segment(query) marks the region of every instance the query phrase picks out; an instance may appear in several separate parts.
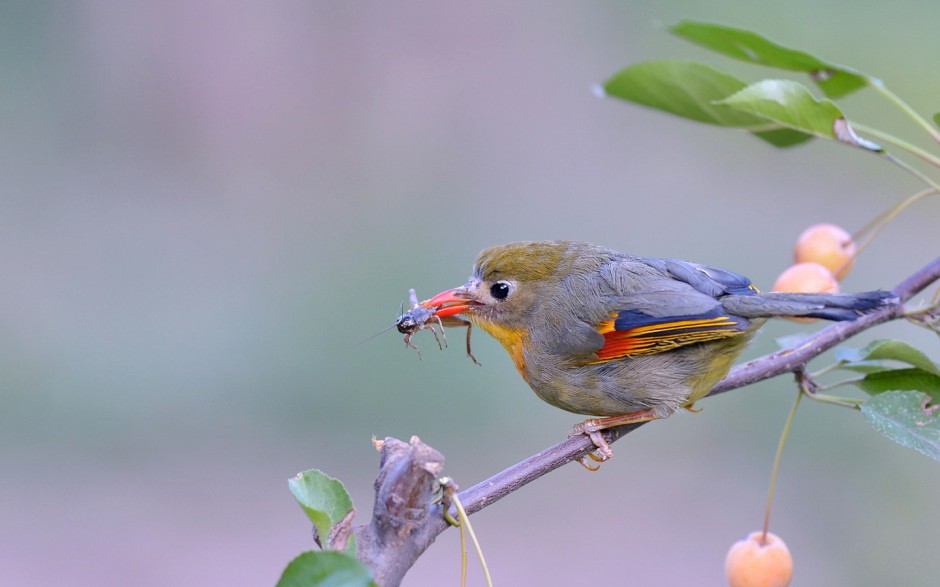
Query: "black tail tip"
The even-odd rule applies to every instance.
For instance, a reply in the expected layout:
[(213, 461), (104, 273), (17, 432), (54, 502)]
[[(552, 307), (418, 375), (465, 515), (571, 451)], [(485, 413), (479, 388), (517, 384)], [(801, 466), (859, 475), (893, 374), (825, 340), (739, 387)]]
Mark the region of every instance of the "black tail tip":
[(881, 290), (874, 290), (876, 291), (863, 292), (855, 294), (849, 294), (854, 298), (856, 302), (853, 306), (854, 309), (863, 311), (876, 309), (885, 306), (899, 304), (899, 298), (892, 292)]
[(826, 307), (806, 316), (838, 321), (853, 320), (860, 316), (877, 310), (882, 307), (895, 305), (899, 303), (899, 298), (891, 292), (882, 290), (871, 291), (849, 294), (833, 294), (826, 303)]

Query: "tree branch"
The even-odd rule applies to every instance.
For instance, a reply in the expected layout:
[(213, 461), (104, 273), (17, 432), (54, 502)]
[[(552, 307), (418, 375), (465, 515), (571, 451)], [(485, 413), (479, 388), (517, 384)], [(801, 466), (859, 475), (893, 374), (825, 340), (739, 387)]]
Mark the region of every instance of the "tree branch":
[(433, 501), (438, 485), (437, 480), (444, 463), (444, 456), (415, 437), (408, 443), (392, 438), (374, 442), (381, 453), (380, 471), (374, 483), (376, 493), (371, 524), (357, 526), (353, 529), (357, 540), (357, 557), (372, 570), (373, 577), (381, 586), (397, 586), (408, 570), (444, 528), (436, 523), (443, 520), (428, 505)]
[[(834, 323), (811, 336), (796, 347), (775, 352), (737, 366), (708, 395), (716, 395), (782, 374), (800, 370), (811, 360), (825, 351), (855, 335), (878, 324), (903, 317), (904, 311), (903, 303), (940, 278), (940, 256), (892, 289), (899, 302), (892, 304), (852, 321)], [(385, 586), (397, 586), (405, 572), (447, 526), (442, 516), (441, 506), (426, 502), (426, 511), (421, 513), (421, 526), (410, 527), (406, 548), (397, 540), (398, 552), (375, 554), (374, 547), (382, 548), (381, 541), (369, 536), (370, 529), (388, 527), (388, 522), (375, 519), (383, 514), (379, 509), (379, 497), (393, 495), (380, 481), (385, 477), (385, 466), (376, 481), (377, 505), (371, 526), (357, 526), (356, 533), (361, 545), (369, 545), (364, 553), (361, 546), (359, 557), (372, 568), (376, 578)], [(542, 476), (596, 449), (588, 435), (576, 435), (533, 455), (458, 494), (468, 514), (475, 513)], [(611, 444), (644, 423), (627, 425), (602, 431), (606, 440)], [(390, 576), (386, 568), (373, 566), (393, 561), (397, 571)], [(398, 500), (407, 500), (407, 496), (397, 496)], [(388, 460), (383, 449), (383, 464)], [(397, 544), (387, 544), (394, 549)]]

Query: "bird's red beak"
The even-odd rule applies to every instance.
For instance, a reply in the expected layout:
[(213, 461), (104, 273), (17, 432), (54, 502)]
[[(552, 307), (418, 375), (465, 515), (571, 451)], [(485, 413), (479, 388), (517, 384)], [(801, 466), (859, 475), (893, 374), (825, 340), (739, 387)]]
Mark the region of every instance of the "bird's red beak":
[(437, 308), (433, 315), (439, 317), (446, 317), (458, 315), (470, 309), (473, 304), (468, 298), (468, 290), (464, 287), (460, 287), (442, 292), (427, 300), (420, 302), (420, 306), (429, 309)]

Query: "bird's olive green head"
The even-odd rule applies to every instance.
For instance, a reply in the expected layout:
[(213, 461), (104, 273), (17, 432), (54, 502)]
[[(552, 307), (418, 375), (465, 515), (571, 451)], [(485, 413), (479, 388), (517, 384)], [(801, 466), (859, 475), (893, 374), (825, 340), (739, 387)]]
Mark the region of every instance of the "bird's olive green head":
[(547, 279), (559, 273), (559, 268), (563, 269), (564, 261), (571, 251), (573, 243), (566, 241), (541, 241), (537, 242), (523, 241), (487, 248), (480, 252), (474, 265), (474, 277), (489, 281), (496, 281), (502, 279), (512, 279), (517, 281), (530, 282)]
[(468, 317), (481, 323), (490, 322), (503, 327), (524, 326), (529, 313), (537, 310), (540, 304), (570, 271), (576, 243), (564, 241), (545, 241), (535, 242), (525, 241), (487, 248), (480, 253), (474, 265), (473, 273), (465, 288), (467, 298), (473, 302)]
[(532, 323), (532, 318), (544, 310), (544, 305), (558, 299), (561, 288), (579, 276), (595, 272), (605, 250), (586, 243), (567, 241), (525, 241), (492, 247), (482, 251), (475, 262), (472, 276), (463, 286), (446, 291), (422, 303), (425, 308), (436, 308), (435, 315), (441, 317), (460, 315), (481, 326), (491, 334), (501, 339), (523, 330)]

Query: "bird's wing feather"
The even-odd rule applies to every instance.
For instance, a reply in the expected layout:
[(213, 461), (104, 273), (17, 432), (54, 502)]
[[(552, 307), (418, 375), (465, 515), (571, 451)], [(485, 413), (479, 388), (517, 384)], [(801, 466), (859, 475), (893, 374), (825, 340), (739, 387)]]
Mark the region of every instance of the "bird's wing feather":
[(670, 276), (690, 285), (698, 291), (715, 298), (728, 294), (746, 295), (760, 293), (747, 277), (736, 273), (706, 265), (671, 259), (662, 260), (666, 270)]
[[(607, 362), (627, 357), (660, 353), (687, 345), (736, 336), (744, 333), (751, 323), (745, 318), (729, 314), (722, 306), (720, 298), (728, 294), (746, 295), (758, 293), (747, 278), (737, 274), (708, 266), (669, 259), (643, 259), (644, 263), (655, 272), (635, 277), (623, 274), (610, 281), (617, 284), (615, 306), (608, 318), (596, 325), (596, 329), (604, 338), (604, 345), (596, 351), (597, 362)], [(630, 271), (635, 271), (636, 265), (630, 265)]]
[(636, 310), (623, 310), (614, 314), (610, 320), (601, 323), (598, 327), (598, 331), (604, 338), (604, 345), (596, 351), (597, 362), (605, 362), (635, 356), (654, 354), (668, 351), (687, 345), (736, 336), (744, 333), (750, 324), (746, 319), (725, 314), (719, 307), (705, 313), (666, 317), (652, 316)]

